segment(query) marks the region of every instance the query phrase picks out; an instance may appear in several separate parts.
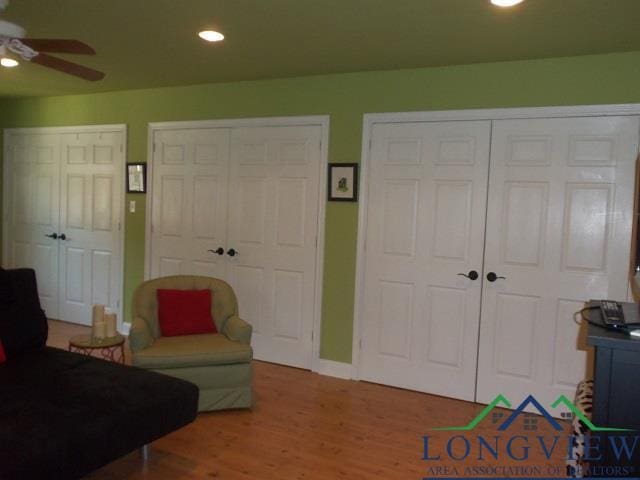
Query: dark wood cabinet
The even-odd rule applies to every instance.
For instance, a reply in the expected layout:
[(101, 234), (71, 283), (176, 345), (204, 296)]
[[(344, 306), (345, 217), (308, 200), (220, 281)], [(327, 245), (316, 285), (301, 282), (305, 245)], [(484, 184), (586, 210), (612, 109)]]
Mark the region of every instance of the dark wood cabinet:
[[(599, 437), (601, 460), (590, 462), (592, 466), (609, 467), (627, 467), (624, 473), (613, 471), (609, 468), (601, 468), (595, 473), (599, 476), (618, 476), (637, 477), (640, 472), (640, 339), (631, 337), (626, 333), (612, 331), (593, 325), (588, 326), (587, 343), (595, 348), (595, 362), (592, 422), (595, 426), (634, 429), (629, 432), (592, 432), (592, 437)], [(623, 455), (619, 459), (611, 445), (612, 440), (620, 446), (622, 436), (626, 437), (627, 445), (636, 447), (632, 456), (629, 460)], [(637, 318), (638, 304), (624, 304), (625, 318)], [(588, 313), (593, 321), (600, 322), (600, 310), (593, 310)]]

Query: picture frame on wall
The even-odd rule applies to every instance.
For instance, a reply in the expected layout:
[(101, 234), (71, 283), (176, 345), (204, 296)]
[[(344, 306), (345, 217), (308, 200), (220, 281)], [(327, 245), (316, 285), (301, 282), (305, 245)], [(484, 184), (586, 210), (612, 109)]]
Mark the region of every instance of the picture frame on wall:
[(127, 193), (146, 193), (146, 163), (127, 163)]
[(356, 202), (358, 198), (358, 163), (329, 163), (328, 182), (328, 201)]

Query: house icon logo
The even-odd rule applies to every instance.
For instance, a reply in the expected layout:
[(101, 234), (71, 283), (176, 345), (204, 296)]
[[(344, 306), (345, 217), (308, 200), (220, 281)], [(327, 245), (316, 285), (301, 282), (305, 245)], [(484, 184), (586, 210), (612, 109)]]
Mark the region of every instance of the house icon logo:
[[(508, 429), (519, 416), (524, 414), (528, 416), (532, 414), (526, 411), (527, 407), (537, 411), (548, 424), (556, 431), (562, 431), (563, 427), (533, 395), (528, 395), (497, 428), (498, 431), (504, 431)], [(494, 423), (496, 418), (501, 418), (502, 414), (497, 415), (493, 410), (498, 407), (512, 408), (512, 404), (504, 395), (500, 394), (486, 407), (468, 424), (464, 426), (442, 427), (434, 428), (431, 430), (444, 431), (471, 431), (486, 417), (492, 412), (494, 415)], [(586, 417), (582, 411), (578, 408), (563, 395), (560, 395), (551, 406), (551, 410), (555, 410), (562, 406), (569, 410), (574, 416), (581, 420), (588, 429), (593, 432), (624, 432), (633, 431), (632, 429), (605, 427), (600, 427), (595, 425)]]

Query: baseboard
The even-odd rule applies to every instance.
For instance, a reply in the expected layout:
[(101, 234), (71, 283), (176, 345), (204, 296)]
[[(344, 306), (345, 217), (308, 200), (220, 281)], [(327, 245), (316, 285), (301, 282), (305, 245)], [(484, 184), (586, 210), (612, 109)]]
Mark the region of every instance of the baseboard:
[(319, 359), (317, 362), (317, 373), (328, 376), (344, 379), (351, 379), (352, 365), (348, 363), (334, 361), (323, 359)]
[(119, 333), (125, 336), (128, 336), (130, 331), (131, 324), (129, 323), (122, 323), (119, 327), (118, 329)]

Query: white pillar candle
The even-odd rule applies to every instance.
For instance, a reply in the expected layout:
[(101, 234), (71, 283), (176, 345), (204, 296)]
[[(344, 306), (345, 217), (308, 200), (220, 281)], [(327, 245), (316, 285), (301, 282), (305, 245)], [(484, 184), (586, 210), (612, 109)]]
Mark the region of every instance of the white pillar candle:
[(104, 319), (106, 327), (106, 337), (109, 338), (115, 337), (117, 332), (117, 315), (110, 310), (108, 308), (105, 313)]
[(97, 320), (93, 326), (93, 337), (96, 339), (101, 340), (105, 338), (106, 338), (106, 323), (103, 318), (103, 320)]
[(103, 320), (105, 311), (105, 306), (100, 304), (95, 304), (97, 305), (93, 305), (92, 312), (92, 325), (93, 325), (98, 321), (99, 321)]
[(99, 304), (93, 306), (92, 313), (92, 334), (93, 338), (97, 339), (101, 339), (105, 338), (106, 334), (106, 327), (104, 319), (105, 310), (105, 306)]

